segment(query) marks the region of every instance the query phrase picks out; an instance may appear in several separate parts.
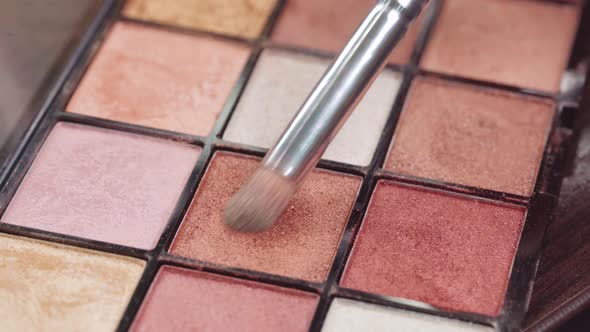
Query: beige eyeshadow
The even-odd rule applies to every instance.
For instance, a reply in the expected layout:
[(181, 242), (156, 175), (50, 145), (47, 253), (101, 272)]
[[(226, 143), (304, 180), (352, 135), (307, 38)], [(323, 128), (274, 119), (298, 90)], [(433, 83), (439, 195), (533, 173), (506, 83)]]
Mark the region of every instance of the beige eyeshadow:
[(554, 104), (550, 100), (509, 93), (498, 90), (433, 79), (418, 78), (413, 83), (400, 118), (390, 153), (385, 168), (399, 173), (526, 196), (531, 194), (540, 164), (546, 140), (554, 113)]
[(552, 92), (558, 91), (562, 74), (566, 67), (577, 26), (579, 7), (554, 4), (544, 1), (465, 0), (448, 0), (443, 2), (441, 13), (426, 48), (420, 65), (424, 69), (481, 80)]
[(126, 16), (159, 23), (209, 31), (217, 33), (253, 39), (259, 36), (263, 30), (265, 25), (275, 6), (277, 0), (177, 0), (173, 1), (165, 0), (128, 0), (123, 12)]
[(3, 331), (110, 331), (115, 330), (142, 273), (145, 264), (140, 260), (61, 245), (7, 235), (0, 235), (0, 319)]
[(102, 118), (202, 136), (208, 135), (215, 123), (248, 58), (250, 51), (249, 47), (235, 43), (203, 36), (194, 36), (128, 23), (120, 22), (115, 24), (79, 85), (67, 107), (66, 111)]

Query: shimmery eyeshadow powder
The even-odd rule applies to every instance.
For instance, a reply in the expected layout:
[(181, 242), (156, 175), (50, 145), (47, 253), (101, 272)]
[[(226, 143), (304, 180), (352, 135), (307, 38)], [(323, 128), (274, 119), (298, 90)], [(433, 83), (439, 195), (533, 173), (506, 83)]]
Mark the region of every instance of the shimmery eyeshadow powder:
[(240, 331), (247, 332), (282, 331), (286, 332), (307, 331), (315, 311), (319, 296), (315, 294), (201, 272), (167, 266), (163, 266), (158, 273), (130, 331)]
[(167, 223), (200, 153), (200, 148), (176, 142), (69, 123), (58, 123), (50, 133), (0, 221), (6, 223), (144, 249), (150, 249), (154, 247)]
[(165, 0), (128, 0), (123, 12), (126, 16), (144, 20), (157, 22), (163, 24), (209, 31), (221, 34), (253, 39), (258, 37), (262, 31), (278, 0), (177, 0), (173, 1)]
[[(375, 0), (289, 0), (286, 5), (273, 30), (272, 40), (279, 43), (313, 49), (317, 49), (332, 52), (339, 52), (375, 4)], [(412, 54), (417, 37), (422, 25), (424, 15), (421, 15), (417, 21), (411, 27), (389, 58), (389, 63), (404, 64), (408, 63)]]
[(110, 331), (115, 330), (125, 310), (144, 268), (144, 262), (140, 260), (41, 241), (0, 234), (0, 319), (3, 331), (84, 331), (90, 329), (98, 331)]
[(511, 268), (523, 225), (525, 212), (524, 208), (506, 205), (498, 205), (480, 200), (397, 184), (381, 180), (377, 185), (364, 220), (354, 245), (341, 282), (342, 286), (368, 292), (420, 301), (446, 310), (469, 312), (493, 316), (497, 315), (503, 303)]
[[(282, 51), (266, 50), (260, 57), (254, 71), (223, 136), (227, 140), (261, 147), (268, 148), (276, 141), (329, 65), (328, 61), (312, 56), (306, 56)], [(331, 143), (323, 156), (326, 159), (357, 165), (365, 166), (370, 163), (397, 94), (402, 78), (399, 74), (385, 69), (380, 75)]]
[(252, 234), (236, 232), (226, 227), (222, 220), (222, 212), (224, 204), (245, 182), (257, 167), (258, 159), (227, 152), (217, 152), (211, 162), (171, 247), (171, 253), (173, 254), (224, 265), (317, 282), (324, 281), (328, 272), (360, 186), (361, 178), (329, 171), (316, 170), (311, 173), (293, 199), (291, 204), (283, 215), (271, 229), (262, 234)]
[(341, 298), (335, 298), (331, 304), (321, 332), (387, 331), (396, 332), (489, 332), (495, 331), (490, 327), (484, 326), (447, 318), (387, 307)]
[(443, 2), (441, 12), (425, 50), (420, 65), (424, 69), (476, 79), (553, 92), (558, 92), (562, 75), (566, 68), (575, 35), (579, 12), (579, 6), (566, 6), (545, 1), (464, 0), (447, 0)]
[(202, 36), (193, 36), (135, 24), (118, 22), (113, 27), (67, 106), (67, 111), (107, 119), (191, 134), (206, 136), (211, 130), (230, 92), (237, 80), (247, 60), (250, 50), (247, 46)]
[(550, 100), (531, 97), (490, 89), (432, 79), (419, 78), (414, 81), (401, 114), (391, 150), (385, 168), (397, 172), (427, 178), (525, 196), (531, 195), (540, 165), (546, 140), (549, 132), (554, 113), (554, 104)]

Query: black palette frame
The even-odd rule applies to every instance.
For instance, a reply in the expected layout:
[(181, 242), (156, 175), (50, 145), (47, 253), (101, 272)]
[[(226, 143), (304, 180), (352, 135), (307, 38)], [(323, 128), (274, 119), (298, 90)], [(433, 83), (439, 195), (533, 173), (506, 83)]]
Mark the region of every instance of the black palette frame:
[[(337, 162), (322, 160), (318, 167), (362, 177), (362, 184), (348, 220), (327, 278), (324, 283), (316, 283), (253, 271), (229, 267), (168, 254), (168, 250), (210, 161), (217, 151), (229, 151), (261, 157), (267, 150), (222, 140), (222, 136), (234, 110), (262, 51), (266, 48), (287, 50), (327, 58), (332, 57), (331, 53), (272, 43), (267, 40), (287, 0), (278, 0), (260, 38), (250, 40), (197, 30), (174, 27), (122, 17), (120, 11), (124, 1), (109, 0), (104, 2), (93, 23), (79, 45), (62, 74), (64, 78), (51, 87), (60, 93), (45, 103), (50, 106), (42, 109), (29, 129), (28, 141), (9, 170), (10, 177), (0, 180), (0, 215), (3, 214), (48, 134), (56, 123), (62, 121), (82, 124), (173, 140), (201, 147), (202, 151), (169, 221), (154, 249), (144, 250), (24, 227), (0, 223), (0, 232), (44, 240), (138, 258), (146, 261), (146, 267), (118, 327), (119, 332), (128, 330), (160, 266), (170, 265), (199, 270), (313, 292), (320, 296), (318, 307), (311, 323), (310, 331), (320, 331), (331, 302), (336, 297), (348, 298), (395, 308), (400, 308), (487, 325), (502, 331), (517, 331), (524, 320), (539, 259), (544, 230), (552, 217), (562, 178), (562, 170), (566, 162), (567, 141), (553, 139), (565, 132), (574, 132), (562, 120), (564, 106), (571, 104), (562, 100), (560, 96), (532, 90), (424, 71), (418, 67), (419, 60), (438, 17), (442, 1), (433, 0), (425, 19), (408, 65), (387, 65), (388, 69), (400, 73), (403, 79), (372, 160), (368, 166), (360, 167)], [(516, 205), (529, 208), (514, 261), (503, 307), (498, 318), (468, 313), (453, 313), (433, 308), (429, 305), (340, 287), (339, 282), (356, 236), (365, 214), (375, 186), (379, 180), (394, 181), (405, 185), (418, 186), (472, 198)], [(393, 173), (382, 169), (388, 153), (403, 105), (412, 81), (417, 76), (436, 77), (454, 81), (553, 99), (557, 108), (546, 144), (533, 195), (527, 197)], [(232, 90), (211, 133), (205, 137), (174, 132), (65, 112), (65, 107), (113, 24), (117, 19), (191, 35), (203, 35), (244, 44), (252, 48), (251, 54), (238, 80)], [(552, 2), (567, 6), (572, 4), (558, 0), (535, 0)]]

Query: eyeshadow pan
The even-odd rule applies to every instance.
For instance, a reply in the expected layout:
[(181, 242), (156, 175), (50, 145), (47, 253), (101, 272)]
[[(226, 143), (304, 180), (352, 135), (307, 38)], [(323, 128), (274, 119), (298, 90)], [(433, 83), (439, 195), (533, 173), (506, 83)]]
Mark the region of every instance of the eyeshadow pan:
[(321, 170), (314, 170), (306, 180), (279, 221), (270, 230), (260, 234), (243, 233), (232, 230), (225, 226), (222, 220), (222, 212), (224, 204), (245, 182), (257, 167), (259, 159), (226, 152), (217, 152), (211, 162), (171, 247), (172, 254), (228, 266), (317, 282), (325, 279), (330, 267), (343, 231), (355, 200), (361, 182), (359, 177)]
[(392, 171), (415, 176), (525, 196), (531, 195), (540, 165), (546, 141), (554, 114), (554, 103), (550, 100), (524, 96), (491, 89), (433, 79), (417, 78), (413, 83), (400, 118), (392, 146), (385, 168)]
[[(288, 0), (273, 30), (272, 41), (277, 43), (337, 53), (341, 50), (369, 12), (376, 2), (372, 0)], [(411, 27), (389, 58), (389, 63), (404, 64), (409, 62), (425, 15), (423, 13)]]
[(469, 312), (492, 316), (497, 315), (503, 303), (513, 260), (524, 221), (524, 208), (507, 205), (497, 205), (490, 202), (413, 187), (404, 186), (382, 180), (376, 186), (366, 215), (354, 245), (341, 282), (342, 286), (367, 292), (419, 301), (451, 311)]
[(8, 235), (0, 234), (0, 319), (3, 331), (82, 331), (89, 330), (102, 331), (115, 330), (132, 295), (144, 268), (144, 262), (136, 259)]
[(413, 332), (417, 331), (424, 332), (490, 332), (495, 331), (490, 327), (484, 326), (447, 318), (398, 309), (341, 298), (335, 298), (331, 304), (321, 332), (341, 332), (370, 331)]
[(562, 75), (566, 68), (578, 23), (579, 7), (551, 3), (547, 1), (463, 0), (445, 0), (442, 5), (442, 9), (421, 61), (421, 67), (428, 70), (515, 86), (552, 92), (558, 92)]
[(177, 0), (173, 1), (161, 0), (128, 0), (123, 12), (126, 16), (138, 19), (156, 22), (163, 24), (208, 31), (216, 33), (252, 39), (257, 38), (261, 33), (276, 4), (276, 0)]
[(200, 148), (177, 142), (69, 123), (58, 123), (50, 133), (1, 219), (5, 223), (28, 227), (95, 240), (144, 249), (152, 249), (157, 242), (195, 165), (200, 152)]
[(158, 273), (130, 331), (254, 331), (258, 332), (271, 331), (307, 331), (316, 308), (319, 296), (311, 293), (206, 273), (168, 266), (163, 266)]
[(193, 36), (125, 22), (119, 22), (114, 25), (76, 90), (65, 110), (90, 116), (184, 133), (205, 136), (211, 131), (223, 106), (238, 78), (246, 62), (250, 52), (249, 47), (235, 43), (202, 36)]
[[(246, 88), (234, 112), (223, 137), (227, 140), (259, 147), (268, 148), (276, 141), (329, 65), (329, 61), (313, 56), (301, 55), (283, 51), (267, 50), (262, 53)], [(370, 163), (397, 94), (402, 78), (400, 74), (387, 70), (382, 72), (331, 143), (323, 156), (326, 159), (356, 165), (365, 166)]]

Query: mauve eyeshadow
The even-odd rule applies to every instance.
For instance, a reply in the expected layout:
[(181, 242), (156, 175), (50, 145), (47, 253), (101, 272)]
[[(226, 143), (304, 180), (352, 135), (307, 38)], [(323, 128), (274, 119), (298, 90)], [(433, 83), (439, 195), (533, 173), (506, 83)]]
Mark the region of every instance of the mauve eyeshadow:
[(420, 65), (424, 69), (476, 79), (553, 92), (558, 91), (563, 73), (567, 66), (578, 23), (579, 6), (570, 6), (543, 1), (468, 0), (447, 0), (442, 2), (442, 9), (422, 57)]
[(409, 175), (525, 196), (531, 195), (540, 165), (546, 141), (554, 114), (554, 103), (550, 100), (510, 93), (495, 89), (487, 88), (435, 79), (417, 78), (413, 83), (404, 106), (385, 169)]
[(254, 332), (275, 331), (293, 332), (298, 331), (307, 331), (316, 308), (319, 296), (311, 293), (206, 273), (168, 266), (163, 266), (158, 273), (131, 329), (133, 331), (248, 331)]
[[(333, 52), (339, 52), (375, 4), (375, 0), (290, 0), (286, 4), (273, 31), (272, 40), (277, 43)], [(411, 27), (389, 58), (389, 63), (405, 64), (409, 62), (425, 15), (421, 15)]]
[(48, 136), (3, 216), (1, 222), (144, 249), (150, 249), (154, 247), (168, 221), (201, 151), (198, 147), (176, 142), (139, 135), (69, 123), (57, 123)]
[(381, 180), (377, 185), (364, 220), (354, 245), (341, 282), (342, 286), (368, 292), (420, 301), (451, 311), (461, 311), (493, 316), (497, 315), (503, 303), (511, 269), (524, 221), (525, 208), (508, 205), (499, 205), (472, 198), (419, 188), (401, 185)]
[(222, 212), (225, 203), (244, 183), (258, 166), (259, 159), (228, 152), (217, 152), (211, 162), (171, 247), (172, 254), (228, 266), (258, 271), (317, 282), (323, 281), (326, 277), (357, 195), (361, 181), (360, 177), (352, 176), (324, 170), (315, 170), (309, 175), (283, 215), (271, 229), (261, 234), (242, 233), (229, 229), (222, 221)]

